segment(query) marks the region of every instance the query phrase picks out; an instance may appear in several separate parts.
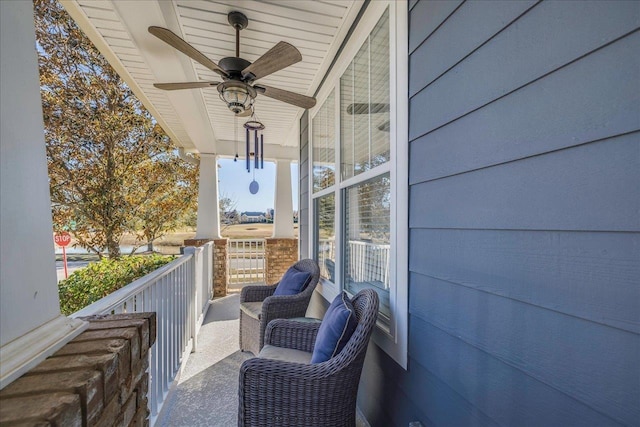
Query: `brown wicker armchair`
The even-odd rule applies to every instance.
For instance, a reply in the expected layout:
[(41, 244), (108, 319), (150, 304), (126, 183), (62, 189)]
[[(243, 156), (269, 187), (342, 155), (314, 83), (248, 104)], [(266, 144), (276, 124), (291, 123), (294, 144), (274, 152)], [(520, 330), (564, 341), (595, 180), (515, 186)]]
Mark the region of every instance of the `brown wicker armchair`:
[[(369, 339), (377, 318), (379, 302), (378, 295), (370, 288), (357, 293), (352, 300), (358, 321), (358, 326), (350, 339), (340, 353), (326, 362), (314, 364), (296, 363), (259, 357), (247, 360), (241, 366), (239, 380), (239, 406), (238, 425), (242, 427), (249, 426), (315, 426), (322, 427), (355, 426), (357, 390)], [(320, 323), (281, 319), (270, 322), (266, 330), (265, 345), (288, 348), (312, 353)]]
[(278, 284), (267, 286), (263, 285), (247, 286), (242, 289), (240, 299), (240, 350), (249, 351), (257, 355), (263, 346), (266, 326), (271, 320), (283, 318), (304, 317), (312, 294), (319, 280), (319, 268), (316, 262), (310, 259), (304, 259), (295, 263), (294, 267), (301, 271), (305, 271), (311, 274), (310, 282), (303, 291), (295, 295), (272, 296)]

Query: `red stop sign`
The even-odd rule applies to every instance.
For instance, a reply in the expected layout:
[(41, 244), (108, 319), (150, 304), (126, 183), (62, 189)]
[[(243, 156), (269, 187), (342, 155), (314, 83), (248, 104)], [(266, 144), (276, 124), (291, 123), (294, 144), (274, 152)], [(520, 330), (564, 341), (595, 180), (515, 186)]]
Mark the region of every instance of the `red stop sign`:
[(54, 242), (58, 245), (62, 247), (68, 246), (71, 241), (71, 237), (69, 233), (64, 231), (63, 232), (57, 233), (54, 236)]

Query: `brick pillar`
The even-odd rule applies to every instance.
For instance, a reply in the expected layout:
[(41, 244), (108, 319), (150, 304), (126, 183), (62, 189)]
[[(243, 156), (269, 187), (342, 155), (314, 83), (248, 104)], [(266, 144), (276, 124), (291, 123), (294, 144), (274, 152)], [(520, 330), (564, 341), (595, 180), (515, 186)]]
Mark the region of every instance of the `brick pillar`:
[(137, 313), (87, 317), (83, 319), (90, 322), (89, 328), (52, 356), (0, 391), (0, 425), (34, 425), (85, 426), (89, 425), (112, 426), (149, 426), (147, 396), (149, 380), (148, 375), (148, 353), (156, 338), (156, 313)]
[(210, 239), (205, 238), (201, 239), (188, 239), (184, 240), (184, 246), (189, 246), (198, 247), (212, 241), (214, 242), (213, 261), (213, 277), (214, 297), (221, 297), (227, 295), (228, 277), (228, 262), (227, 247), (228, 239)]
[(228, 267), (228, 239), (214, 239), (213, 264), (213, 277), (214, 297), (221, 297), (227, 295), (228, 284), (229, 280)]
[(207, 238), (204, 238), (200, 239), (185, 239), (183, 243), (185, 247), (191, 246), (194, 247), (198, 247), (202, 246), (211, 241), (213, 240), (208, 238)]
[(265, 280), (267, 284), (273, 284), (279, 281), (289, 267), (298, 261), (298, 240), (290, 238), (265, 238)]

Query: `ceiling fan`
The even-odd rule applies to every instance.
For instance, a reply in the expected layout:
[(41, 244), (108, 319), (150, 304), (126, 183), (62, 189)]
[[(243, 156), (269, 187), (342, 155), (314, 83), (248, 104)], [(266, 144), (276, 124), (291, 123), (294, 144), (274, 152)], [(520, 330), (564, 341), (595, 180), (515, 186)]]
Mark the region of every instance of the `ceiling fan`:
[(160, 27), (152, 26), (147, 29), (153, 35), (221, 76), (222, 82), (205, 81), (178, 83), (155, 83), (155, 87), (164, 90), (175, 90), (213, 87), (217, 87), (221, 99), (236, 116), (251, 116), (253, 103), (258, 94), (306, 109), (312, 108), (316, 103), (316, 99), (285, 90), (261, 84), (253, 84), (255, 80), (260, 79), (296, 63), (302, 60), (300, 52), (293, 46), (287, 42), (281, 41), (252, 63), (240, 57), (240, 31), (248, 26), (248, 19), (242, 12), (233, 11), (228, 14), (228, 22), (236, 31), (236, 42), (235, 57), (222, 58), (217, 64), (170, 30)]

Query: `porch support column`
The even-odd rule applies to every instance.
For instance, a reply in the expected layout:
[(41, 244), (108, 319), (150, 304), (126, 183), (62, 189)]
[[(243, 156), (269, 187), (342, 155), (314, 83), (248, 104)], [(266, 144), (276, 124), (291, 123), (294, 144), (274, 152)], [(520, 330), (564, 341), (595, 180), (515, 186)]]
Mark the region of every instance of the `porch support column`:
[(221, 238), (220, 233), (219, 202), (218, 177), (217, 164), (217, 156), (209, 154), (201, 154), (200, 163), (200, 167), (197, 220), (197, 227), (195, 239), (205, 239), (212, 240)]
[(291, 160), (276, 160), (275, 208), (274, 227), (272, 238), (265, 239), (265, 280), (267, 284), (272, 284), (278, 282), (284, 273), (298, 258), (298, 241), (294, 236), (292, 191), (291, 178)]
[(17, 1), (0, 1), (0, 111), (2, 125), (0, 131), (0, 289), (0, 390), (63, 346), (88, 326), (86, 322), (61, 315), (57, 287), (50, 197), (45, 146), (42, 106), (35, 39), (33, 2)]
[(184, 246), (200, 246), (210, 241), (214, 241), (213, 260), (213, 278), (214, 296), (218, 297), (227, 295), (228, 281), (227, 250), (227, 239), (221, 238), (220, 231), (219, 196), (217, 155), (209, 154), (200, 154), (200, 168), (198, 202), (197, 223), (196, 235), (194, 239), (188, 239), (184, 241)]
[(273, 233), (272, 238), (294, 238), (293, 217), (293, 211), (290, 160), (276, 160), (276, 167), (275, 204), (275, 213)]

